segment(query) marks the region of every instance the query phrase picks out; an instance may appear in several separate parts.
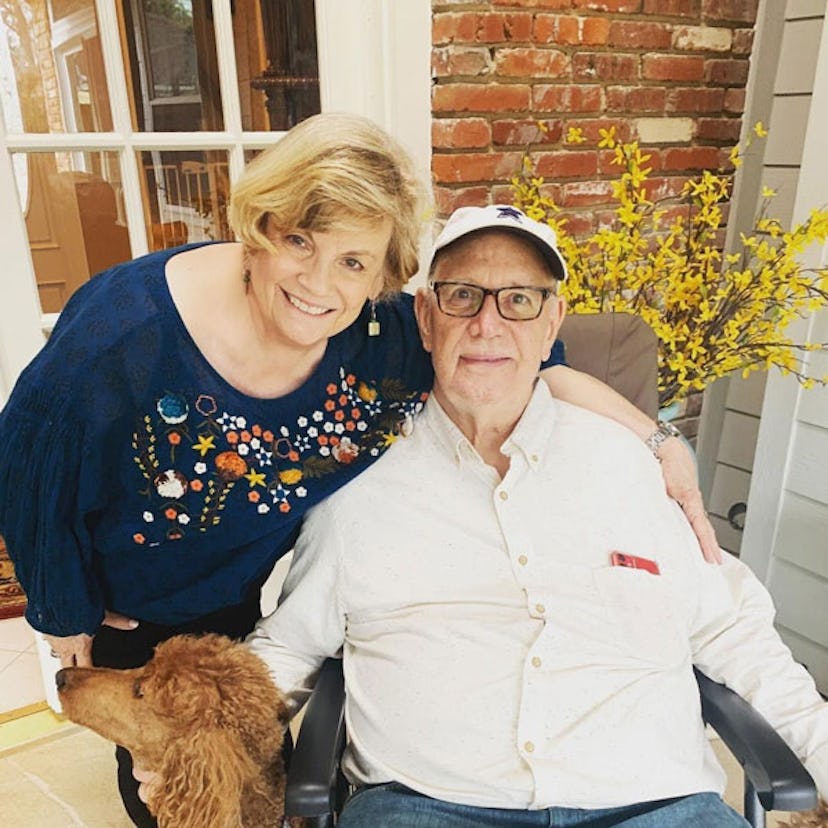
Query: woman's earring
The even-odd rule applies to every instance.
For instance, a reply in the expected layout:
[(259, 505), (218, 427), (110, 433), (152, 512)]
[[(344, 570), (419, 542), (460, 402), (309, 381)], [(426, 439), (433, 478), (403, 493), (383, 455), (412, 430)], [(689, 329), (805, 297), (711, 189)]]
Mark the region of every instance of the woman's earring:
[(371, 315), (368, 324), (368, 337), (375, 337), (380, 335), (380, 324), (376, 317), (376, 304), (374, 300), (371, 300)]
[(242, 280), (244, 284), (245, 294), (249, 293), (251, 280), (251, 272), (249, 251), (245, 249), (243, 252), (242, 265)]

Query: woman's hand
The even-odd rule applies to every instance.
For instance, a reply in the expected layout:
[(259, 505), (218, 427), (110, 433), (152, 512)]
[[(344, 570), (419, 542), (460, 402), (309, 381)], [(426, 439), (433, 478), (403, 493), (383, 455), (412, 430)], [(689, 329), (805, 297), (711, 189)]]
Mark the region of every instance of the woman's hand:
[(84, 666), (92, 666), (92, 660), (91, 656), (93, 637), (85, 634), (63, 637), (52, 636), (44, 634), (44, 638), (50, 647), (53, 656), (59, 658), (61, 667)]
[(658, 451), (658, 457), (661, 462), (663, 475), (668, 495), (677, 501), (683, 511), (699, 541), (704, 559), (711, 563), (722, 564), (721, 550), (716, 539), (715, 531), (708, 517), (697, 482), (696, 466), (691, 453), (683, 441), (675, 437), (670, 437), (661, 444)]
[(137, 766), (133, 766), (132, 773), (133, 777), (140, 783), (138, 789), (138, 797), (143, 803), (147, 804), (149, 797), (152, 796), (153, 790), (158, 784), (159, 780), (159, 774)]
[[(84, 666), (92, 666), (92, 650), (93, 636), (82, 634), (64, 637), (54, 636), (44, 634), (44, 638), (49, 645), (53, 656), (59, 658), (61, 667)], [(117, 613), (106, 611), (102, 625), (125, 630), (135, 629), (138, 625), (137, 621)]]

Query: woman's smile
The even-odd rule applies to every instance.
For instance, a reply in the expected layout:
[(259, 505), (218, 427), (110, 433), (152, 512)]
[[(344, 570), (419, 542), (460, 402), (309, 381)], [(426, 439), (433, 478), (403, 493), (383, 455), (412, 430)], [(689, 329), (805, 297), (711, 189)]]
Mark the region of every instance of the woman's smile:
[(330, 308), (310, 304), (285, 290), (283, 292), (287, 299), (294, 307), (307, 314), (314, 316), (319, 316), (324, 314), (330, 312)]

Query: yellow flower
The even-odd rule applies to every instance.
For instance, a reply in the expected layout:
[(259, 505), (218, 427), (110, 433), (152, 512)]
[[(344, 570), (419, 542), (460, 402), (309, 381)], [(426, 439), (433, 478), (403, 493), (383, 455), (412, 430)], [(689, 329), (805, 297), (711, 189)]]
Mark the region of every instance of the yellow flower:
[(580, 144), (586, 142), (587, 138), (583, 134), (582, 129), (577, 127), (569, 127), (566, 135), (565, 142), (569, 144)]
[(616, 131), (614, 126), (607, 130), (599, 128), (599, 134), (602, 138), (598, 144), (599, 148), (607, 148), (614, 149), (616, 146), (615, 131)]
[(766, 185), (763, 185), (761, 193), (763, 198), (767, 198), (767, 199), (775, 197), (777, 195), (777, 191)]
[(753, 128), (753, 130), (757, 137), (762, 138), (767, 137), (768, 133), (761, 120), (757, 121)]

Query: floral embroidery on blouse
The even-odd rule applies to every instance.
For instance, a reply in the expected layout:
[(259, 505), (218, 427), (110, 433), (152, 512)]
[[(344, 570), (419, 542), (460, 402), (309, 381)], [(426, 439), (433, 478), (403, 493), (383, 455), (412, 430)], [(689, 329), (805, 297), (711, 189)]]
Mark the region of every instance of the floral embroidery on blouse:
[(141, 492), (149, 502), (141, 517), (147, 528), (132, 535), (136, 544), (150, 543), (150, 536), (161, 535), (174, 541), (193, 529), (203, 532), (218, 524), (232, 490), (242, 487), (253, 514), (266, 515), (273, 510), (288, 514), (297, 501), (307, 497), (316, 480), (354, 462), (362, 453), (376, 459), (400, 436), (409, 434), (414, 415), (421, 410), (428, 394), (411, 393), (400, 380), (386, 379), (375, 385), (339, 368), (339, 381), (326, 384), (323, 406), (289, 424), (250, 423), (244, 415), (222, 410), (214, 396), (201, 394), (191, 402), (181, 393), (167, 393), (157, 401), (155, 413), (144, 415), (133, 435), (134, 460), (146, 483)]

